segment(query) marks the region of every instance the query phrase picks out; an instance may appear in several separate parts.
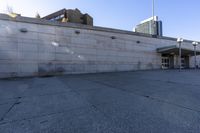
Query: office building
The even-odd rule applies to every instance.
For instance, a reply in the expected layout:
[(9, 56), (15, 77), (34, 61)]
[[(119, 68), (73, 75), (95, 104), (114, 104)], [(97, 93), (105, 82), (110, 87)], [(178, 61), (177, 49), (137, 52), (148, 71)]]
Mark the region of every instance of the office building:
[(153, 16), (155, 17), (152, 17), (143, 21), (138, 25), (136, 26), (135, 31), (136, 32), (140, 33), (149, 34), (157, 36), (163, 36), (162, 23), (162, 21), (159, 21), (157, 16)]

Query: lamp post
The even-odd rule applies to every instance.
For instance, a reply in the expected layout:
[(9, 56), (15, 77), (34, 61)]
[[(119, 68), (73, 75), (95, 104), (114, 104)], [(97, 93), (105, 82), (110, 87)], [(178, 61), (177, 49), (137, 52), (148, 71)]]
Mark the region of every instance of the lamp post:
[(179, 71), (181, 71), (182, 65), (181, 58), (182, 54), (181, 51), (182, 53), (181, 49), (181, 45), (183, 41), (183, 39), (182, 38), (178, 38), (177, 41), (177, 42), (179, 45)]
[(195, 71), (196, 69), (197, 64), (196, 53), (196, 48), (198, 44), (198, 42), (192, 42), (193, 46), (194, 46), (194, 50), (195, 62)]

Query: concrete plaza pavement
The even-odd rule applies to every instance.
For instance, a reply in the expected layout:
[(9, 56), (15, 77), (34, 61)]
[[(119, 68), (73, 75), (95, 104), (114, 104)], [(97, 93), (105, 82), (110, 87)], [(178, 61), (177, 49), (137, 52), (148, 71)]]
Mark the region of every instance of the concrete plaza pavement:
[(0, 133), (200, 133), (200, 70), (183, 70), (182, 72), (178, 72), (178, 70), (169, 70), (163, 71), (159, 70), (157, 71), (145, 71), (131, 72), (109, 73), (94, 74), (72, 75), (49, 77), (44, 77), (9, 79), (4, 79), (0, 80)]

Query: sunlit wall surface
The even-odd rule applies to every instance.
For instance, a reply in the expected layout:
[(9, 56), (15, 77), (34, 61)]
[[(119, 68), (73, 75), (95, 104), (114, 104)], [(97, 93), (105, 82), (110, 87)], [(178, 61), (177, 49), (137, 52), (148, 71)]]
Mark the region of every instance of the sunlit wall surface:
[[(132, 32), (109, 29), (98, 27), (82, 26), (74, 24), (60, 24), (39, 19), (19, 17), (13, 18), (6, 15), (0, 15), (0, 77), (19, 76), (31, 76), (35, 75), (58, 74), (90, 73), (105, 72), (128, 71), (136, 70), (161, 69), (161, 54), (157, 53), (156, 49), (162, 47), (173, 45), (177, 45), (176, 40), (172, 39), (153, 38), (147, 35), (140, 35)], [(190, 49), (193, 48), (191, 44), (187, 42), (182, 43)]]

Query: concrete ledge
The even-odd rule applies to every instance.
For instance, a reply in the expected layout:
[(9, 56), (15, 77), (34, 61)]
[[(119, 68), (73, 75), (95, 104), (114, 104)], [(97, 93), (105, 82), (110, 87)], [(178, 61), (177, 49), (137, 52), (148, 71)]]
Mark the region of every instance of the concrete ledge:
[[(52, 21), (50, 21), (42, 19), (32, 18), (19, 16), (15, 18), (13, 18), (8, 15), (4, 14), (0, 14), (0, 20), (4, 20), (20, 22), (35, 24), (46, 25), (56, 26), (65, 27), (75, 28), (82, 29), (93, 30), (97, 31), (110, 32), (122, 34), (134, 35), (139, 36), (152, 38), (159, 39), (163, 39), (176, 41), (176, 38), (168, 37), (155, 37), (151, 35), (147, 34), (132, 32), (133, 31), (128, 31), (117, 29), (103, 27), (93, 26), (84, 25), (80, 24), (68, 23), (64, 23)], [(194, 41), (188, 40), (183, 40), (186, 42), (191, 42), (191, 43)]]

